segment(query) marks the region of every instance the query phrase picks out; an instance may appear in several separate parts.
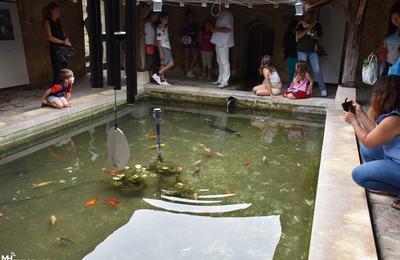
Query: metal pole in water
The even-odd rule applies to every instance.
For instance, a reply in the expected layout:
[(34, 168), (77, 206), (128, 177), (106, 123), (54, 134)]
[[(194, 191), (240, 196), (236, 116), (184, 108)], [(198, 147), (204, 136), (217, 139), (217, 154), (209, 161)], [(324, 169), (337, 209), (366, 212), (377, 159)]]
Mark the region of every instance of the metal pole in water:
[(159, 108), (154, 108), (153, 111), (153, 115), (155, 119), (156, 123), (156, 138), (157, 154), (157, 158), (159, 162), (163, 162), (163, 159), (161, 155), (161, 144), (160, 129), (160, 125), (161, 109)]
[(234, 104), (236, 100), (234, 97), (231, 96), (227, 98), (226, 101), (227, 102), (226, 105), (226, 112), (229, 113), (231, 112), (231, 105), (235, 105)]

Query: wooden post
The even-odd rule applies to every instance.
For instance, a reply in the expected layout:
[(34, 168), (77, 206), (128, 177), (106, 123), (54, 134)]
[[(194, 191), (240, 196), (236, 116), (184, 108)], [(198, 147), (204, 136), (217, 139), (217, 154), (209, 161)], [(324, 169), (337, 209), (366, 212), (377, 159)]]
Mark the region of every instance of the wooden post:
[(137, 31), (137, 8), (135, 0), (126, 0), (125, 4), (126, 20), (126, 64), (125, 68), (126, 74), (126, 84), (127, 104), (133, 104), (135, 100), (135, 96), (137, 93)]
[(138, 56), (139, 60), (138, 64), (138, 68), (141, 72), (146, 70), (146, 58), (144, 44), (144, 38), (145, 34), (144, 31), (144, 20), (148, 13), (148, 11), (144, 9), (147, 7), (143, 5), (139, 5), (141, 6), (138, 6), (138, 19), (137, 24), (138, 28), (137, 29), (137, 33), (138, 43), (141, 43), (137, 45), (138, 52)]
[(355, 10), (356, 10), (355, 14), (351, 22), (348, 22), (348, 29), (346, 49), (344, 63), (342, 81), (343, 86), (348, 87), (355, 87), (356, 75), (358, 63), (360, 45), (361, 43), (362, 31), (360, 26), (364, 13), (366, 5), (367, 0), (358, 0)]
[(120, 46), (120, 42), (116, 39), (115, 34), (116, 31), (120, 31), (119, 16), (119, 7), (120, 0), (105, 0), (104, 4), (105, 8), (105, 16), (106, 38), (106, 45), (107, 67), (107, 84), (113, 86), (117, 90), (121, 90), (121, 76)]
[(100, 0), (88, 0), (87, 5), (89, 24), (89, 31), (88, 29), (89, 37), (90, 59), (90, 80), (92, 88), (103, 88), (103, 75), (102, 58), (101, 19), (100, 4)]

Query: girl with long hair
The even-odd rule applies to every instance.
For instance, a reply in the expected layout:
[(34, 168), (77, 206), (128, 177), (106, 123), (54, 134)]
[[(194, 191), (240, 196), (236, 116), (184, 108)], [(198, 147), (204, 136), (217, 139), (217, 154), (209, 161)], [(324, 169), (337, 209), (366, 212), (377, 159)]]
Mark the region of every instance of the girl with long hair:
[(344, 112), (345, 121), (352, 125), (360, 143), (361, 143), (360, 152), (364, 163), (353, 170), (352, 175), (355, 182), (361, 186), (374, 192), (381, 192), (388, 193), (397, 197), (392, 204), (392, 208), (400, 209), (400, 77), (392, 75), (379, 79), (374, 85), (371, 101), (371, 106), (369, 115), (364, 111), (360, 105), (353, 101), (353, 105), (355, 109), (355, 115), (351, 112)]
[(262, 59), (260, 63), (259, 73), (264, 77), (263, 83), (259, 85), (254, 87), (253, 90), (254, 93), (259, 96), (276, 96), (280, 94), (281, 94), (282, 85), (281, 80), (273, 63), (272, 57), (268, 55), (265, 55)]
[(313, 81), (309, 73), (308, 65), (306, 61), (298, 61), (295, 67), (295, 76), (290, 86), (287, 90), (283, 95), (285, 97), (291, 99), (303, 99), (311, 97), (312, 93), (313, 85)]

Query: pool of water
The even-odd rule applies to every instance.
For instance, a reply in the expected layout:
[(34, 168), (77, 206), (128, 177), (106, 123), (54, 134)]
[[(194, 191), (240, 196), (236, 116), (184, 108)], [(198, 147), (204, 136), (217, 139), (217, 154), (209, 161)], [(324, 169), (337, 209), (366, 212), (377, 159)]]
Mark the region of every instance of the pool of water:
[[(323, 135), (324, 117), (270, 112), (240, 111), (230, 114), (225, 113), (222, 108), (211, 108), (164, 105), (162, 116), (162, 129), (163, 157), (182, 168), (182, 172), (176, 177), (163, 177), (147, 171), (142, 177), (146, 186), (139, 192), (132, 194), (122, 193), (111, 185), (111, 176), (104, 173), (103, 168), (112, 168), (107, 160), (106, 131), (113, 124), (110, 118), (84, 124), (81, 128), (65, 131), (56, 138), (38, 143), (13, 155), (0, 160), (0, 254), (6, 255), (13, 251), (17, 258), (34, 259), (80, 259), (90, 252), (111, 233), (126, 223), (137, 209), (157, 209), (145, 202), (142, 198), (161, 199), (161, 189), (173, 189), (176, 183), (181, 183), (190, 191), (184, 195), (189, 199), (196, 199), (199, 195), (232, 193), (236, 195), (222, 199), (224, 204), (251, 203), (251, 207), (233, 212), (206, 214), (212, 217), (238, 217), (280, 215), (282, 234), (273, 259), (307, 259)], [(131, 149), (131, 167), (137, 164), (146, 165), (154, 161), (156, 150), (148, 148), (156, 143), (151, 137), (155, 127), (151, 111), (157, 104), (146, 103), (125, 113), (119, 120), (119, 126), (126, 134)], [(226, 126), (237, 131), (241, 136), (218, 130), (209, 125)], [(115, 208), (105, 202), (111, 197), (120, 202)], [(48, 185), (37, 189), (32, 185), (51, 181)], [(86, 203), (95, 198), (98, 202), (93, 206), (87, 208)], [(67, 238), (73, 242), (60, 243), (57, 237)], [(50, 215), (56, 216), (55, 225), (51, 224)], [(142, 250), (152, 250), (150, 245)]]

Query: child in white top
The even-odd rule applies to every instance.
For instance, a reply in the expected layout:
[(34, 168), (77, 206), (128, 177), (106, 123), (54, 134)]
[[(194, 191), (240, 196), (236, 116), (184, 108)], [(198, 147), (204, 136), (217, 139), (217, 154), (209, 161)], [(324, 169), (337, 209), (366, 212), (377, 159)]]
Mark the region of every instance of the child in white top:
[(160, 57), (160, 62), (161, 64), (159, 72), (154, 74), (152, 77), (158, 84), (166, 86), (170, 85), (165, 78), (165, 72), (172, 68), (174, 65), (174, 61), (172, 56), (171, 47), (169, 39), (168, 28), (168, 15), (165, 13), (161, 13), (159, 17), (160, 17), (161, 24), (158, 26), (156, 40), (157, 38), (157, 45)]
[(261, 96), (276, 96), (280, 94), (281, 94), (282, 85), (281, 80), (273, 64), (272, 57), (268, 55), (266, 55), (262, 58), (260, 66), (260, 74), (264, 76), (264, 81), (259, 85), (253, 88), (253, 91), (256, 95)]

